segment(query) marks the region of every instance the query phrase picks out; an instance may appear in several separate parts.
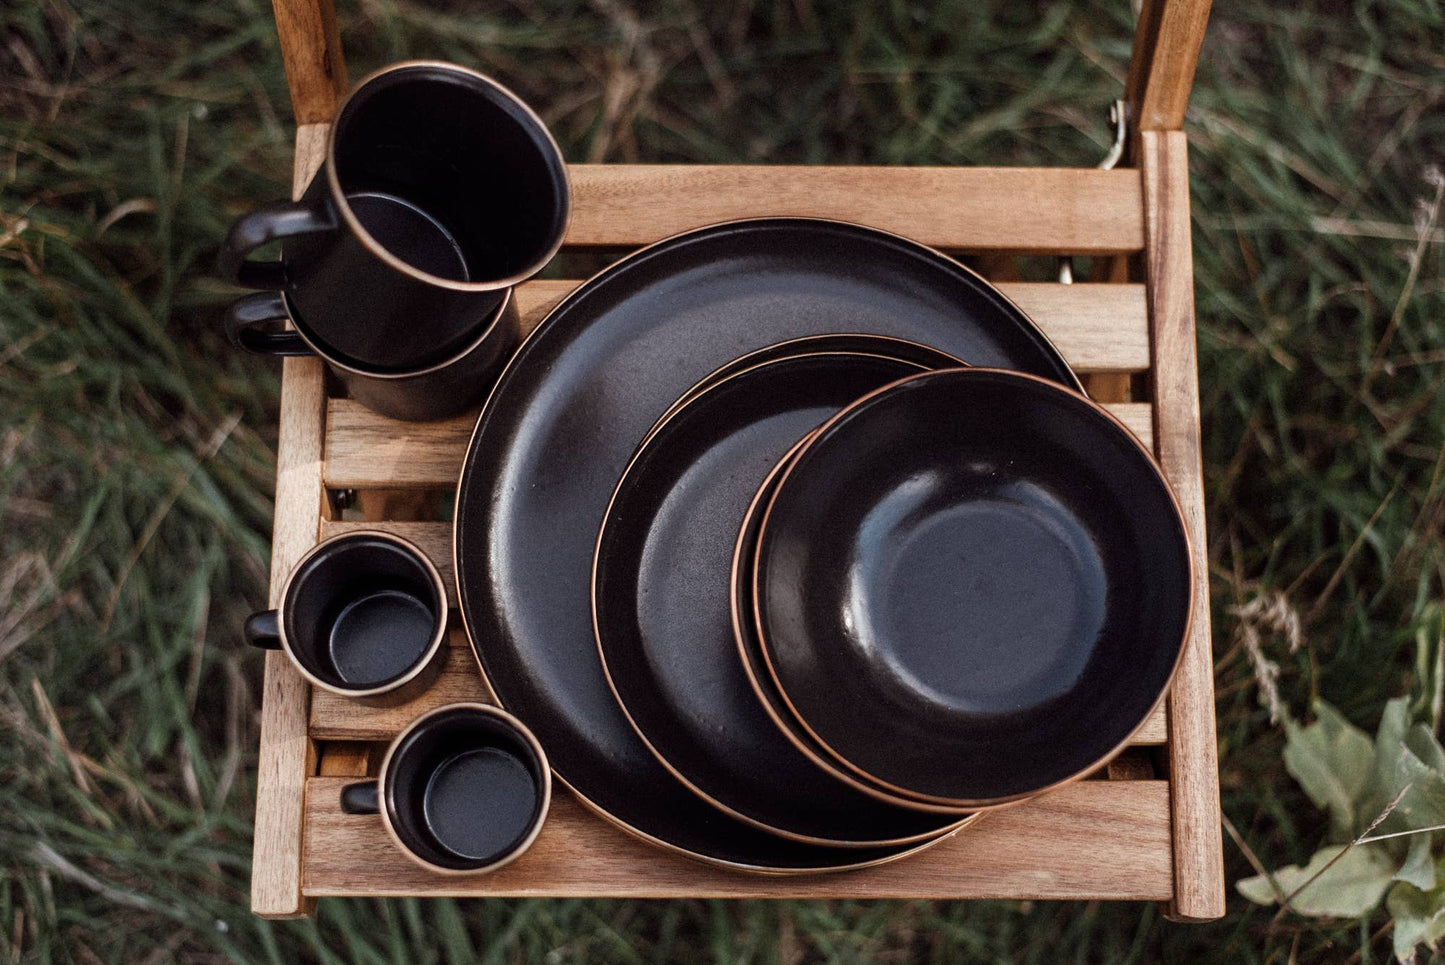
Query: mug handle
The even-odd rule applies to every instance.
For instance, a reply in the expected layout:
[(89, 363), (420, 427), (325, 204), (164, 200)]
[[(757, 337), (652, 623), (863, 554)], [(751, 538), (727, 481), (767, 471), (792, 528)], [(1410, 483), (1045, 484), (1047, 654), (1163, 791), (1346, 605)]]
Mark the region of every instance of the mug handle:
[(267, 331), (259, 326), (287, 321), (289, 317), (282, 294), (262, 291), (242, 297), (233, 302), (227, 312), (225, 327), (226, 334), (231, 344), (256, 354), (276, 356), (305, 356), (315, 354), (296, 331)]
[(262, 649), (279, 650), (281, 646), (279, 620), (279, 610), (258, 611), (247, 618), (243, 626), (243, 635), (249, 644)]
[(376, 814), (380, 812), (379, 789), (379, 782), (373, 780), (346, 785), (340, 792), (340, 808), (344, 813), (353, 815)]
[(218, 271), (225, 279), (243, 287), (262, 290), (277, 291), (286, 287), (288, 280), (284, 261), (263, 262), (251, 260), (247, 257), (254, 249), (271, 242), (293, 236), (334, 230), (338, 223), (328, 199), (318, 201), (277, 203), (260, 208), (242, 217), (234, 223), (220, 249), (218, 257)]

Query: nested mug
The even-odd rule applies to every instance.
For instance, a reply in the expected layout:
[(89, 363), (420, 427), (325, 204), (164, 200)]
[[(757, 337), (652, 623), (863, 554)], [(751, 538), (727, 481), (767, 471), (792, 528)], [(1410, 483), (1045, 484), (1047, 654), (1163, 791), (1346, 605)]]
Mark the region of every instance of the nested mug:
[[(220, 273), (238, 285), (261, 290), (234, 303), (226, 326), (233, 343), (261, 355), (320, 355), (363, 403), (398, 418), (425, 419), (449, 415), (474, 402), (519, 338), (519, 322), (509, 290), (544, 267), (562, 243), (571, 207), (566, 163), (542, 121), (515, 95), (490, 77), (453, 64), (415, 60), (370, 74), (342, 103), (327, 135), (325, 161), (299, 200), (264, 207), (239, 218), (220, 249)], [(257, 261), (247, 256), (276, 240), (283, 247), (278, 261)], [(295, 331), (277, 330), (289, 318)]]

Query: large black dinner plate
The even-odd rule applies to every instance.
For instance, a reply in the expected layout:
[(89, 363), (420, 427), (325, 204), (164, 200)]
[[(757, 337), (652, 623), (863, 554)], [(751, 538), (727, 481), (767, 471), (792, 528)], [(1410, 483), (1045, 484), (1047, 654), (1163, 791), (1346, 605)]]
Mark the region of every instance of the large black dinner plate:
[(724, 815), (688, 792), (650, 753), (632, 730), (606, 684), (591, 628), (590, 573), (594, 541), (611, 493), (635, 447), (660, 415), (692, 384), (730, 359), (784, 339), (840, 331), (891, 335), (929, 344), (971, 362), (1017, 369), (1078, 386), (1062, 357), (1019, 310), (966, 268), (924, 246), (864, 227), (803, 219), (769, 219), (713, 226), (663, 241), (609, 268), (563, 301), (518, 349), (483, 408), (461, 473), (455, 516), (455, 564), (462, 610), (471, 641), (497, 699), (532, 728), (546, 748), (555, 771), (585, 802), (624, 828), (696, 857), (728, 864), (786, 870), (833, 866), (867, 854), (786, 842)]
[[(879, 800), (826, 772), (779, 732), (755, 696), (740, 661), (733, 631), (730, 590), (732, 557), (743, 515), (767, 473), (798, 441), (831, 416), (867, 392), (925, 368), (958, 366), (957, 359), (913, 343), (856, 335), (855, 349), (776, 358), (713, 383), (656, 426), (627, 468), (607, 510), (596, 547), (592, 595), (597, 643), (610, 685), (638, 733), (668, 769), (713, 804), (748, 821), (795, 839), (844, 846), (882, 845), (929, 839), (962, 820), (958, 815), (931, 815)], [(879, 354), (911, 347), (913, 360)]]

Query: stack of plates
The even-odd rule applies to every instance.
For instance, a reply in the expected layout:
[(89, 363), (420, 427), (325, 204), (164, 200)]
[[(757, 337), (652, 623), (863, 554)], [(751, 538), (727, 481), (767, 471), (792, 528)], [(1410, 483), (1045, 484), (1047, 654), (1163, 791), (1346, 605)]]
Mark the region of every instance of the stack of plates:
[(1126, 430), (1086, 398), (1063, 360), (1026, 317), (983, 280), (937, 252), (882, 232), (830, 222), (772, 218), (707, 228), (650, 247), (587, 283), (556, 309), (519, 350), (480, 416), (459, 486), (455, 538), (457, 579), (468, 632), (493, 690), (544, 742), (558, 777), (603, 816), (653, 842), (717, 864), (776, 873), (834, 870), (894, 859), (949, 835), (985, 809), (1021, 799), (1096, 768), (1137, 729), (1164, 693), (1188, 625), (1191, 571), (1179, 510), (1151, 459)]

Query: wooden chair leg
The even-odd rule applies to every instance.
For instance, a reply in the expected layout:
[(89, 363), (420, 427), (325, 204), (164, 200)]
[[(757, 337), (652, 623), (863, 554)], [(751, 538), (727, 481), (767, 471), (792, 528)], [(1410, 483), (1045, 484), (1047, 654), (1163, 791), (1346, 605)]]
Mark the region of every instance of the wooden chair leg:
[(1192, 546), (1195, 580), (1192, 623), (1169, 700), (1170, 787), (1172, 800), (1175, 896), (1168, 915), (1176, 920), (1210, 920), (1224, 915), (1224, 886), (1208, 588), (1209, 582), (1202, 483), (1186, 136), (1181, 131), (1140, 133), (1141, 170), (1144, 189), (1147, 276), (1151, 338), (1155, 371), (1169, 374), (1154, 381), (1155, 445), (1160, 464), (1180, 503)]
[[(304, 784), (315, 773), (316, 749), (307, 732), (311, 689), (281, 652), (266, 653), (263, 689), (251, 895), (252, 912), (267, 918), (301, 918), (314, 911), (314, 901), (301, 895)], [(320, 526), (325, 403), (324, 372), (319, 358), (289, 358), (284, 361), (270, 582), (272, 606), (277, 605), (285, 580), (302, 555), (314, 545)], [(322, 160), (316, 128), (299, 130), (292, 188), (298, 196)]]
[(1182, 126), (1211, 6), (1211, 0), (1143, 0), (1132, 52), (1126, 86), (1126, 97), (1130, 110), (1130, 125), (1135, 130), (1180, 130)]
[(273, 0), (273, 7), (297, 125), (329, 122), (347, 89), (347, 73), (343, 57), (333, 0)]

